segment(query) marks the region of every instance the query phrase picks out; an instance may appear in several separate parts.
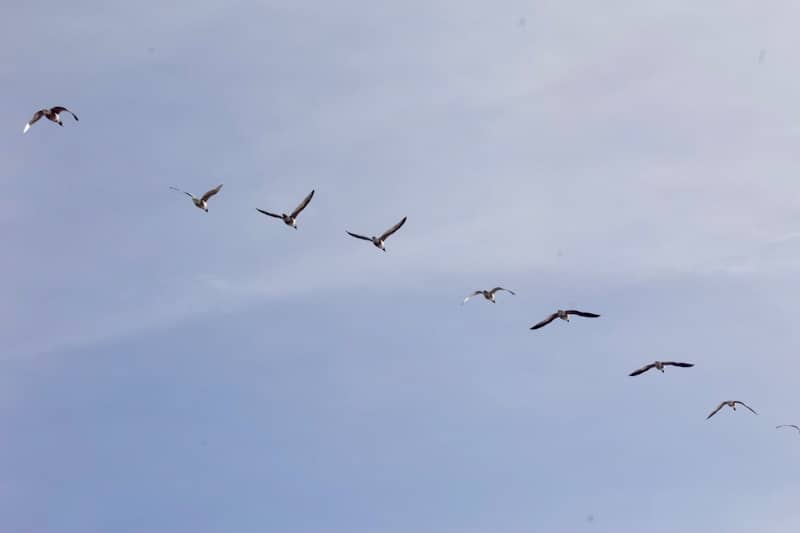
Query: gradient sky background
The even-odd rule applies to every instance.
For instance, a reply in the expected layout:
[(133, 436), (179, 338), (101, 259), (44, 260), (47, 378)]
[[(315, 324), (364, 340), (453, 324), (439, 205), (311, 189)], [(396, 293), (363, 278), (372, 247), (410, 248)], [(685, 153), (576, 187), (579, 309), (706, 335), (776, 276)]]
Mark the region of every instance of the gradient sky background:
[[(0, 125), (0, 229), (4, 250), (0, 275), (0, 531), (20, 533), (236, 532), (330, 533), (715, 532), (794, 533), (800, 530), (800, 437), (774, 425), (798, 423), (800, 252), (800, 34), (800, 4), (793, 0), (520, 1), (128, 2), (30, 0), (5, 4), (0, 22)], [(81, 118), (60, 128), (44, 120), (23, 137), (21, 128), (37, 108), (65, 104)], [(556, 323), (535, 333), (526, 328), (560, 306), (600, 312), (602, 319)], [(312, 188), (318, 192), (294, 231), (254, 209), (291, 210)], [(343, 232), (380, 233), (406, 214), (409, 223), (389, 241), (386, 255)], [(629, 378), (626, 373), (655, 358), (693, 361), (696, 368)], [(201, 192), (224, 182), (207, 215), (167, 186)], [(459, 306), (467, 292), (499, 284), (519, 293)], [(724, 399), (744, 399), (761, 414), (724, 411), (708, 422), (705, 415)]]

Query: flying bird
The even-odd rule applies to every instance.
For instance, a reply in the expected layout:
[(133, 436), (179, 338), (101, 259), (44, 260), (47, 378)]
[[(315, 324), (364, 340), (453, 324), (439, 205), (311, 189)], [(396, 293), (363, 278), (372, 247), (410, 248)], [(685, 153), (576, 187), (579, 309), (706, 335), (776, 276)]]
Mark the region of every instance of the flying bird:
[(666, 361), (663, 362), (659, 361), (654, 362), (649, 364), (630, 373), (629, 376), (637, 376), (648, 371), (653, 368), (655, 368), (663, 373), (665, 366), (673, 366), (685, 368), (692, 367), (695, 365), (691, 363), (678, 362)]
[(785, 428), (792, 428), (796, 429), (800, 434), (800, 427), (796, 425), (790, 424), (788, 425), (780, 425), (776, 426), (776, 429)]
[(373, 245), (385, 252), (385, 240), (388, 238), (402, 227), (406, 221), (407, 217), (403, 217), (403, 219), (391, 228), (378, 237), (368, 237), (350, 232), (351, 231), (346, 231), (346, 233), (355, 238), (363, 240), (371, 241)]
[(31, 127), (31, 126), (44, 117), (51, 121), (56, 123), (60, 126), (64, 126), (59, 114), (65, 111), (71, 114), (77, 122), (79, 120), (77, 116), (66, 108), (62, 106), (55, 106), (57, 107), (41, 109), (35, 112), (33, 116), (28, 123), (24, 126), (23, 134), (27, 132)]
[(535, 330), (547, 325), (557, 318), (564, 320), (569, 322), (569, 315), (575, 315), (585, 317), (595, 318), (600, 316), (599, 314), (584, 312), (577, 310), (558, 310), (547, 318), (532, 326), (530, 329)]
[(496, 303), (495, 297), (495, 293), (499, 291), (503, 291), (508, 292), (513, 295), (515, 295), (514, 291), (500, 287), (496, 287), (490, 290), (477, 290), (469, 295), (463, 300), (462, 305), (466, 303), (471, 298), (478, 295), (482, 295), (486, 300)]
[(709, 419), (722, 409), (725, 406), (729, 406), (736, 412), (736, 405), (738, 404), (743, 406), (749, 410), (753, 413), (757, 415), (758, 413), (748, 406), (743, 402), (736, 400), (734, 401), (724, 401), (719, 404), (707, 417)]
[(307, 207), (313, 196), (315, 191), (313, 189), (298, 206), (289, 214), (276, 214), (257, 208), (257, 211), (263, 214), (276, 218), (281, 218), (286, 225), (297, 229), (296, 217)]
[(219, 192), (223, 185), (221, 184), (216, 187), (206, 192), (202, 197), (198, 198), (193, 195), (193, 194), (171, 186), (170, 189), (185, 194), (191, 198), (195, 206), (208, 212), (208, 200)]

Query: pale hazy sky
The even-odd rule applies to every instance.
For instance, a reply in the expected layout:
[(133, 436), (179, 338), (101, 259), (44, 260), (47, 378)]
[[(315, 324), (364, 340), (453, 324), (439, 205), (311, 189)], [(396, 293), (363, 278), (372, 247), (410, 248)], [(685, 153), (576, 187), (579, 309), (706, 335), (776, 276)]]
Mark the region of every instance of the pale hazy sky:
[[(800, 437), (773, 427), (799, 421), (797, 299), (800, 294), (800, 66), (797, 1), (589, 1), (225, 2), (58, 2), (46, 0), (5, 5), (0, 23), (0, 76), (6, 103), (0, 110), (0, 229), (5, 258), (0, 268), (0, 531), (31, 533), (235, 532), (328, 533), (520, 533), (525, 532), (794, 533), (800, 529)], [(23, 136), (22, 127), (37, 108), (65, 104), (81, 118), (60, 128), (44, 119)], [(602, 319), (559, 322), (533, 333), (526, 328), (560, 306), (600, 312)], [(317, 191), (296, 232), (254, 210), (290, 211), (312, 188)], [(388, 242), (386, 254), (344, 232), (378, 233), (407, 214), (409, 223)], [(626, 373), (655, 358), (689, 360), (698, 366), (629, 378)], [(223, 182), (206, 215), (169, 185), (200, 193)], [(519, 293), (459, 306), (467, 292), (500, 284)], [(707, 422), (705, 415), (724, 399), (743, 399), (761, 414), (726, 410)]]

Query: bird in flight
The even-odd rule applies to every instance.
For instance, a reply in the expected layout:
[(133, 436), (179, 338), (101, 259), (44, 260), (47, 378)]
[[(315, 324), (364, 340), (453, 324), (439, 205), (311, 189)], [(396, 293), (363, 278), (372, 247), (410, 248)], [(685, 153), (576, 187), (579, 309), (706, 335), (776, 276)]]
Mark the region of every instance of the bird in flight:
[(725, 406), (729, 406), (736, 412), (736, 405), (738, 404), (743, 406), (749, 410), (753, 413), (757, 415), (758, 413), (748, 406), (743, 402), (736, 400), (734, 401), (724, 401), (719, 404), (707, 417), (709, 419), (722, 409)]
[(60, 114), (65, 111), (71, 114), (77, 122), (79, 120), (77, 116), (66, 108), (62, 106), (55, 106), (57, 107), (41, 109), (35, 112), (33, 116), (25, 126), (23, 132), (23, 134), (27, 132), (31, 127), (31, 126), (44, 117), (51, 121), (63, 127), (63, 123), (60, 117)]
[(388, 238), (402, 227), (406, 221), (407, 217), (404, 217), (403, 219), (378, 237), (368, 237), (350, 232), (351, 231), (346, 231), (346, 233), (355, 238), (372, 242), (373, 245), (385, 252), (385, 240)]
[(557, 318), (564, 320), (569, 322), (569, 315), (575, 315), (585, 317), (595, 318), (601, 316), (598, 314), (574, 310), (559, 310), (530, 328), (532, 330), (538, 329), (547, 325)]
[(206, 192), (202, 197), (198, 198), (193, 195), (193, 194), (171, 186), (170, 189), (185, 194), (191, 198), (195, 206), (207, 212), (208, 212), (208, 200), (219, 192), (223, 185), (221, 184), (216, 187)]
[(685, 368), (692, 367), (695, 365), (691, 363), (678, 362), (666, 361), (662, 362), (660, 361), (656, 361), (645, 366), (640, 368), (629, 374), (629, 376), (637, 376), (648, 371), (648, 370), (655, 368), (663, 373), (665, 366), (673, 366)]
[(790, 424), (788, 425), (780, 425), (776, 426), (776, 429), (785, 428), (793, 428), (798, 431), (799, 434), (800, 432), (800, 427), (796, 425)]
[(477, 290), (469, 295), (463, 300), (462, 305), (466, 303), (471, 298), (478, 295), (482, 295), (486, 300), (496, 303), (495, 294), (499, 291), (503, 291), (508, 292), (513, 295), (515, 295), (514, 291), (500, 287), (496, 287), (490, 290)]
[(313, 196), (315, 191), (313, 189), (298, 206), (289, 214), (276, 214), (257, 208), (257, 211), (265, 215), (276, 218), (281, 218), (286, 225), (297, 229), (296, 217), (307, 207)]

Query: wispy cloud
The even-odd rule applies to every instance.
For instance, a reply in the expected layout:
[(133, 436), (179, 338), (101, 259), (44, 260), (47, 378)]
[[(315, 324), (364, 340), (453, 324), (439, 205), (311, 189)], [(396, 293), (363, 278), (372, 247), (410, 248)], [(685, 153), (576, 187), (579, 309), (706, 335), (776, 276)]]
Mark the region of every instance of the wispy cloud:
[[(688, 3), (665, 6), (615, 6), (613, 18), (575, 18), (571, 6), (539, 6), (522, 32), (513, 23), (524, 4), (507, 11), (469, 6), (457, 17), (446, 2), (420, 20), (404, 7), (370, 15), (373, 24), (357, 24), (339, 11), (265, 7), (255, 12), (283, 21), (241, 33), (236, 12), (205, 5), (186, 13), (177, 6), (160, 8), (155, 27), (138, 9), (121, 14), (129, 23), (101, 50), (91, 45), (105, 29), (104, 16), (55, 11), (78, 56), (58, 62), (56, 74), (18, 60), (21, 75), (35, 85), (66, 69), (100, 83), (68, 88), (85, 120), (69, 131), (38, 131), (36, 137), (4, 136), (5, 145), (21, 148), (6, 161), (11, 176), (3, 217), (15, 260), (4, 267), (18, 288), (8, 298), (7, 318), (46, 299), (60, 313), (94, 325), (91, 306), (75, 310), (77, 299), (103, 301), (102, 317), (119, 315), (121, 324), (151, 323), (164, 295), (190, 314), (210, 301), (244, 300), (293, 292), (293, 287), (344, 288), (378, 279), (385, 286), (411, 276), (521, 272), (530, 269), (584, 276), (664, 275), (730, 266), (742, 271), (741, 251), (758, 249), (765, 235), (791, 233), (798, 225), (794, 195), (794, 102), (748, 54), (762, 45), (755, 29), (752, 43), (743, 42), (735, 24), (710, 40), (705, 30), (706, 11)], [(349, 226), (380, 226), (404, 214), (410, 221), (390, 253), (392, 267), (377, 261), (341, 237)], [(282, 205), (313, 186), (320, 190), (299, 234), (287, 236), (250, 215), (263, 201)], [(200, 190), (219, 181), (227, 183), (207, 218), (165, 191), (169, 183)], [(786, 247), (779, 259), (763, 253), (744, 270), (761, 272), (796, 262), (794, 251)], [(66, 37), (59, 33), (38, 35), (27, 54), (41, 56)], [(782, 24), (772, 20), (770, 39), (779, 40)], [(108, 113), (124, 104), (124, 123)], [(204, 290), (184, 292), (194, 278)], [(4, 333), (17, 338), (18, 323)], [(36, 157), (49, 144), (49, 159)], [(18, 14), (33, 17), (36, 7)], [(70, 323), (71, 334), (84, 328)], [(75, 287), (68, 296), (59, 287)]]

